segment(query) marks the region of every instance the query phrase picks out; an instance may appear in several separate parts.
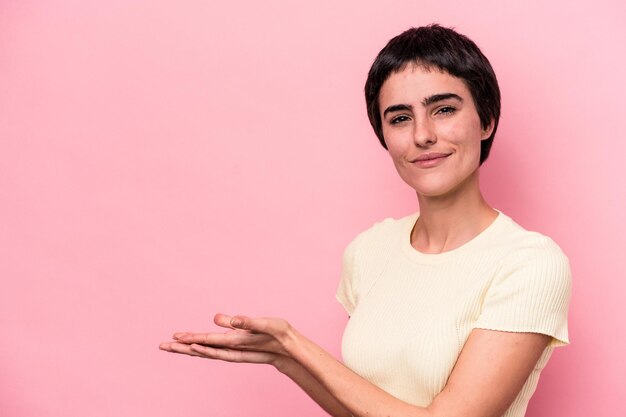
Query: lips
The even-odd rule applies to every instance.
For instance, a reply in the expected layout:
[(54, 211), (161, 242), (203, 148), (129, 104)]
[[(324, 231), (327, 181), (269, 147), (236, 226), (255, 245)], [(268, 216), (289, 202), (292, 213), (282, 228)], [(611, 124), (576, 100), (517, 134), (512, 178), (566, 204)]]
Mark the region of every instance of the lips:
[(417, 162), (426, 161), (444, 158), (452, 154), (450, 153), (428, 153), (419, 156), (411, 161), (412, 162)]
[(435, 166), (444, 161), (447, 157), (451, 155), (451, 153), (432, 152), (432, 153), (423, 154), (414, 159), (410, 160), (410, 162), (421, 167), (428, 167)]

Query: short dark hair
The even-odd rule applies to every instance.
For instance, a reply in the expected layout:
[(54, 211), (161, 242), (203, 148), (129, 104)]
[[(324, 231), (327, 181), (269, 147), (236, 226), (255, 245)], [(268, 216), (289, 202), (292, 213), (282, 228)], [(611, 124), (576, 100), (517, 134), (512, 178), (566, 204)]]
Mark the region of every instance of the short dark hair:
[(382, 86), (391, 74), (402, 70), (410, 63), (429, 68), (437, 68), (463, 80), (471, 94), (481, 122), (482, 128), (486, 129), (493, 120), (493, 130), (489, 138), (481, 142), (480, 164), (482, 164), (488, 157), (498, 125), (500, 114), (500, 92), (497, 80), (491, 64), (473, 41), (451, 29), (433, 23), (432, 25), (409, 29), (390, 40), (377, 56), (369, 72), (365, 86), (365, 95), (369, 120), (382, 146), (387, 149), (383, 135), (379, 104), (379, 97)]

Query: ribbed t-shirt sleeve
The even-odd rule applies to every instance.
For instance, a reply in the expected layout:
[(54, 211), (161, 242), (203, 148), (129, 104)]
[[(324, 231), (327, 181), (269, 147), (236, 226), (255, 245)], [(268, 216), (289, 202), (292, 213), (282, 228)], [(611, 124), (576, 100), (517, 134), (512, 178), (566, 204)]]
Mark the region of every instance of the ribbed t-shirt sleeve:
[(571, 274), (568, 259), (551, 239), (543, 237), (540, 242), (518, 250), (507, 257), (487, 291), (483, 303), (483, 309), (474, 327), (478, 328), (503, 331), (539, 333), (552, 336), (551, 346), (560, 346), (568, 344), (567, 315), (571, 291)]
[(336, 298), (351, 316), (356, 306), (356, 296), (355, 292), (356, 282), (355, 257), (356, 247), (356, 242), (352, 241), (346, 248), (343, 255), (342, 270), (339, 285), (336, 292)]

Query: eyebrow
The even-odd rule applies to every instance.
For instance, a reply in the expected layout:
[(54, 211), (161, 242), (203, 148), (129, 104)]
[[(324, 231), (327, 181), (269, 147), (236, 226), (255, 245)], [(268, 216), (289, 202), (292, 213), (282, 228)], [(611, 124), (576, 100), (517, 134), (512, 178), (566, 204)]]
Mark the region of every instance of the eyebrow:
[[(422, 105), (425, 107), (434, 103), (445, 100), (450, 99), (455, 99), (463, 103), (463, 98), (454, 93), (443, 93), (441, 94), (435, 94), (427, 97), (422, 100)], [(386, 108), (383, 113), (384, 118), (387, 114), (387, 113), (399, 111), (412, 111), (413, 107), (412, 105), (402, 104), (395, 104), (397, 105), (392, 105)]]
[(443, 93), (441, 94), (436, 94), (425, 98), (422, 102), (422, 106), (427, 106), (434, 103), (448, 99), (455, 99), (463, 103), (463, 99), (458, 95), (454, 93)]
[(407, 111), (412, 111), (413, 107), (412, 105), (400, 104), (396, 104), (398, 105), (392, 105), (388, 107), (384, 110), (383, 117), (385, 117), (389, 112), (404, 111), (409, 110)]

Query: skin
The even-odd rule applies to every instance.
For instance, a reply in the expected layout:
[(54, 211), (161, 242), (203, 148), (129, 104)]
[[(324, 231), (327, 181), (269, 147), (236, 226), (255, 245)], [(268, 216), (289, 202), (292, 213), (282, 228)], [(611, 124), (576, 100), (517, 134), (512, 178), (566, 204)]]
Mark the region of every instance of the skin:
[[(217, 314), (213, 321), (226, 332), (196, 333), (174, 333), (173, 340), (160, 345), (161, 349), (170, 352), (231, 362), (270, 364), (290, 378), (332, 416), (385, 417), (496, 417), (501, 416), (515, 398), (550, 340), (549, 336), (532, 333), (516, 333), (474, 329), (465, 344), (445, 387), (428, 407), (418, 407), (404, 402), (388, 394), (353, 372), (317, 345), (302, 335), (285, 320), (278, 318), (254, 318)], [(481, 126), (472, 98), (463, 81), (439, 70), (410, 65), (402, 71), (392, 74), (382, 87), (379, 99), (384, 135), (393, 162), (401, 178), (415, 190), (420, 204), (420, 216), (412, 232), (411, 243), (415, 249), (427, 253), (439, 253), (454, 249), (467, 242), (484, 230), (497, 216), (497, 212), (487, 204), (480, 193), (478, 179), (480, 142), (491, 135), (492, 126)]]

